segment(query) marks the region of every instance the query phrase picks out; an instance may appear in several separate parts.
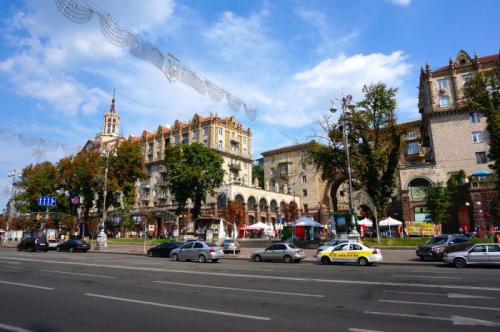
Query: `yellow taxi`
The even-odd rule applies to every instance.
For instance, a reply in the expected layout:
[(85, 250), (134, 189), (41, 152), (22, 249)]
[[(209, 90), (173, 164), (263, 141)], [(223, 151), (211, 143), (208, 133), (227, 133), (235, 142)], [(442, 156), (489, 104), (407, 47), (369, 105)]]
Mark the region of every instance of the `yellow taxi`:
[(380, 249), (373, 249), (359, 243), (345, 243), (334, 246), (327, 247), (316, 256), (317, 261), (324, 265), (327, 265), (333, 263), (356, 263), (361, 266), (365, 266), (374, 263), (383, 261), (383, 258)]

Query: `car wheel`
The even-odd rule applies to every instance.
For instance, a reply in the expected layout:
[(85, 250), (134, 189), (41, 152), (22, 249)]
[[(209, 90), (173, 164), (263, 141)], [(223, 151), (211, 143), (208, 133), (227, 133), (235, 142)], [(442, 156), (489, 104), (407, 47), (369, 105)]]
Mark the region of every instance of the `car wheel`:
[(69, 252), (72, 253), (74, 252), (74, 248), (69, 248)]
[(152, 251), (148, 251), (148, 256), (150, 257), (154, 257), (154, 253)]
[(466, 266), (467, 265), (467, 261), (466, 263), (465, 259), (461, 258), (456, 258), (453, 262), (455, 267), (460, 268), (462, 268)]
[(211, 261), (214, 263), (216, 263), (220, 260), (218, 259), (213, 259)]
[(288, 255), (286, 255), (285, 257), (284, 255), (283, 261), (286, 263), (290, 263), (292, 262), (292, 258)]
[(322, 265), (329, 265), (331, 262), (329, 258), (325, 256), (324, 255), (321, 259), (321, 261), (320, 261)]
[(177, 254), (172, 254), (172, 256), (171, 256), (173, 261), (179, 261), (179, 258)]
[(368, 265), (369, 262), (367, 258), (363, 257), (360, 257), (358, 260), (358, 265), (360, 266), (364, 266)]
[(200, 255), (198, 258), (198, 261), (201, 263), (205, 263), (207, 259), (206, 258), (204, 255)]
[(259, 255), (255, 255), (253, 258), (254, 261), (257, 262), (262, 262), (262, 257)]

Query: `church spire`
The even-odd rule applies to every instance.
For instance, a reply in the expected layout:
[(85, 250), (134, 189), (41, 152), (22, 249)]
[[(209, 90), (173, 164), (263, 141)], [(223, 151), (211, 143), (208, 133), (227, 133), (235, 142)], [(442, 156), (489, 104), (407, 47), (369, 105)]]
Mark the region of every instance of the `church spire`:
[(110, 110), (111, 113), (115, 113), (115, 87), (113, 90), (113, 95), (112, 102)]

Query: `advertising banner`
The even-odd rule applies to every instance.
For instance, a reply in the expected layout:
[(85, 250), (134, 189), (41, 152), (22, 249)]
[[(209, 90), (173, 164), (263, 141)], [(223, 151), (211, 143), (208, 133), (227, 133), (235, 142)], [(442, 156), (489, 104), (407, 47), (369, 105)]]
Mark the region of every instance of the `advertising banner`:
[(405, 223), (405, 229), (407, 233), (408, 236), (430, 236), (430, 237), (434, 236), (435, 231), (434, 230), (434, 226), (432, 223), (419, 221), (411, 221)]

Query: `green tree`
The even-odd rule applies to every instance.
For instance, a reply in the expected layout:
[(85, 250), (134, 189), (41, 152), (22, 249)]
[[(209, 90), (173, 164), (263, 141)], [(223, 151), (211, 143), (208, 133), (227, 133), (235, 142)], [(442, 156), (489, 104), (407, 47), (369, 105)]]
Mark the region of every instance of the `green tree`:
[(199, 143), (195, 143), (188, 145), (182, 144), (170, 146), (165, 149), (165, 158), (166, 174), (169, 191), (174, 195), (177, 202), (179, 211), (183, 211), (188, 199), (194, 203), (193, 214), (194, 218), (200, 216), (202, 203), (207, 194), (214, 194), (214, 189), (221, 184), (224, 176), (224, 171), (222, 168), (223, 160), (221, 156), (212, 150)]
[(442, 183), (438, 183), (433, 187), (429, 188), (429, 194), (427, 200), (427, 205), (429, 209), (431, 216), (433, 224), (441, 224), (445, 223), (449, 220), (450, 216), (450, 209), (452, 206), (452, 196), (447, 188)]
[(499, 80), (500, 76), (500, 70), (489, 72), (484, 74), (481, 72), (464, 85), (465, 108), (471, 111), (476, 111), (486, 117), (490, 148), (488, 156), (493, 161), (493, 165), (489, 166), (496, 172), (497, 188), (500, 188), (500, 84)]
[(259, 187), (264, 188), (264, 171), (263, 166), (259, 163), (254, 163), (252, 166), (252, 184), (257, 178)]

